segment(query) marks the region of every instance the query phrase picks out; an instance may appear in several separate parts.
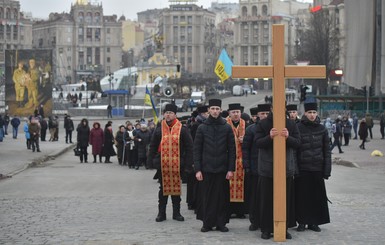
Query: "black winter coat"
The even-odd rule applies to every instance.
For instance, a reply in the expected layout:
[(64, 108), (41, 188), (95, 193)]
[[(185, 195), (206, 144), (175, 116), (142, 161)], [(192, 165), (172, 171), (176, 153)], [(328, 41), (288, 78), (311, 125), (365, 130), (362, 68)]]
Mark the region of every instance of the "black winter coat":
[[(148, 146), (151, 140), (151, 132), (148, 130), (145, 131), (139, 130), (137, 133), (134, 141), (137, 148), (139, 158), (146, 158), (148, 149)], [(140, 138), (140, 142), (139, 140)]]
[[(193, 155), (192, 157), (193, 142), (189, 131), (187, 127), (182, 126), (180, 133), (180, 167), (181, 171), (192, 172), (192, 163)], [(159, 122), (152, 135), (150, 143), (149, 152), (147, 161), (147, 165), (159, 170), (161, 169), (160, 162), (160, 154), (158, 151), (159, 146), (161, 142), (162, 134), (161, 125)]]
[[(273, 176), (273, 140), (270, 136), (270, 131), (273, 127), (273, 118), (271, 112), (266, 119), (260, 120), (257, 125), (254, 143), (259, 150), (258, 161), (258, 175), (260, 176), (272, 178)], [(286, 119), (286, 127), (289, 133), (288, 139), (287, 137), (286, 142), (286, 174), (288, 178), (295, 175), (298, 169), (296, 160), (295, 155), (297, 148), (299, 148), (301, 143), (298, 128), (296, 124), (293, 120)]]
[(299, 172), (305, 171), (318, 172), (322, 172), (324, 177), (329, 177), (331, 173), (331, 152), (330, 150), (328, 133), (327, 129), (320, 123), (318, 116), (314, 122), (310, 121), (305, 115), (301, 120), (298, 126), (301, 138), (301, 145), (299, 149), (297, 155)]
[(77, 128), (77, 138), (78, 146), (81, 147), (88, 147), (89, 143), (90, 128), (89, 127), (87, 123), (87, 125), (79, 124)]
[(106, 128), (104, 131), (104, 139), (102, 153), (103, 156), (115, 156), (116, 154), (115, 150), (114, 150), (113, 146), (115, 142), (114, 141), (114, 137), (112, 132)]
[(210, 173), (225, 173), (229, 171), (235, 172), (236, 151), (234, 135), (231, 126), (222, 117), (214, 118), (210, 116), (198, 127), (194, 141), (194, 164), (195, 172), (200, 171)]
[(256, 146), (254, 142), (254, 138), (256, 133), (256, 129), (258, 122), (252, 124), (246, 128), (246, 132), (243, 139), (242, 150), (242, 158), (243, 166), (245, 170), (249, 169), (250, 170), (252, 174), (257, 175), (258, 165), (258, 151)]

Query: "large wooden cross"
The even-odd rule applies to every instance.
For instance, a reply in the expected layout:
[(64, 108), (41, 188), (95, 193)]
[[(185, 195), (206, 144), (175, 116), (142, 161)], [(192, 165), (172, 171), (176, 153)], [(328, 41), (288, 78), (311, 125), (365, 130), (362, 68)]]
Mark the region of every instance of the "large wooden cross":
[[(232, 66), (232, 78), (273, 78), (273, 127), (281, 131), (285, 126), (286, 115), (285, 110), (285, 79), (290, 78), (324, 78), (326, 74), (326, 70), (325, 66), (297, 66), (285, 65), (284, 25), (273, 25), (273, 31), (272, 58), (273, 66)], [(274, 166), (273, 176), (274, 202), (274, 241), (279, 242), (286, 241), (286, 146), (284, 137), (279, 136), (274, 138), (273, 146), (274, 156), (273, 162)]]

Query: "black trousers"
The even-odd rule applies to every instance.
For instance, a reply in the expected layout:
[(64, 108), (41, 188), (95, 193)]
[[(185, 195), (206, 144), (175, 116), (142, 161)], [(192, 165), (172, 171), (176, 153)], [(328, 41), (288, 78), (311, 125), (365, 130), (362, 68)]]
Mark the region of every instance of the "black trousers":
[(79, 147), (80, 151), (81, 149), (80, 161), (83, 161), (84, 158), (84, 161), (87, 161), (88, 155), (87, 148), (89, 147)]
[[(159, 207), (162, 208), (166, 208), (167, 202), (168, 204), (168, 196), (170, 195), (163, 195), (163, 191), (162, 176), (161, 171), (159, 174), (159, 180), (160, 184), (159, 188), (158, 199)], [(173, 206), (180, 206), (181, 200), (181, 196), (179, 195), (171, 195), (171, 198)], [(159, 169), (158, 171), (160, 171)]]
[(65, 133), (66, 131), (65, 139), (66, 143), (68, 143), (68, 139), (71, 144), (72, 142), (72, 131), (66, 129)]

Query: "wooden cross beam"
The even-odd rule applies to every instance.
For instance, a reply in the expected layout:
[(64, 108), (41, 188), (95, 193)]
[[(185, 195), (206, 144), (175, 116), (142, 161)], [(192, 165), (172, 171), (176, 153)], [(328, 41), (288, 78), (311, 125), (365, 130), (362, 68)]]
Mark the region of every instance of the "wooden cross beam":
[[(285, 79), (290, 78), (325, 78), (326, 74), (326, 70), (325, 66), (297, 66), (285, 65), (284, 25), (273, 25), (273, 31), (272, 58), (273, 66), (232, 66), (232, 78), (273, 78), (273, 127), (281, 131), (285, 126), (286, 115), (285, 110)], [(273, 161), (274, 167), (273, 179), (274, 199), (274, 241), (279, 242), (286, 241), (286, 149), (285, 138), (281, 136), (274, 137), (273, 145), (274, 149), (274, 157)]]

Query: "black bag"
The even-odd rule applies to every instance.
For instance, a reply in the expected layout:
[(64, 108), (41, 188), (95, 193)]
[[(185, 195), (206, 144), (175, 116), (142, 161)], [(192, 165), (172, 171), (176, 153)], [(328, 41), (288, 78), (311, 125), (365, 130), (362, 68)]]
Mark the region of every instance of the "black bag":
[(77, 147), (73, 149), (75, 157), (76, 156), (80, 156), (81, 154), (81, 149), (78, 147)]

